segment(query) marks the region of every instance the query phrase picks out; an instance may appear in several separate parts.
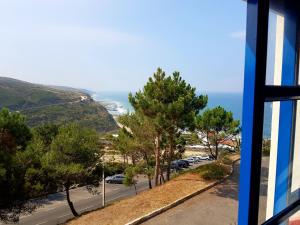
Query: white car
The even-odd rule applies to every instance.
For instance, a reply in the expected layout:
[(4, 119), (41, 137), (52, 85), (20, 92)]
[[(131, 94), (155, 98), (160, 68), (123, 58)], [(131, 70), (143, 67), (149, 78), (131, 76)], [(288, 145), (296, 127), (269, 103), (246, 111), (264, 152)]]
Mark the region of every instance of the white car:
[(189, 157), (189, 158), (184, 159), (190, 163), (196, 163), (196, 161), (193, 157)]
[(196, 162), (200, 162), (202, 160), (197, 156), (192, 156), (192, 157), (195, 161)]
[(209, 156), (205, 155), (203, 156), (196, 156), (201, 160), (209, 160), (210, 159)]

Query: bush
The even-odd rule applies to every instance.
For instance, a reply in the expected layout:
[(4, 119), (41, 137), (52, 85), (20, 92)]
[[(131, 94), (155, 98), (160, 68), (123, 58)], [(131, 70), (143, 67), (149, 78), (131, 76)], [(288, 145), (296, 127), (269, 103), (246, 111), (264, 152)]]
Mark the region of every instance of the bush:
[(221, 163), (225, 164), (226, 165), (231, 165), (233, 162), (232, 158), (231, 160), (227, 155), (225, 156), (221, 159)]
[(219, 180), (223, 178), (227, 175), (229, 174), (229, 170), (223, 165), (217, 162), (209, 164), (200, 167), (196, 169), (196, 173), (197, 171), (203, 179), (208, 180)]
[(105, 176), (112, 176), (112, 175), (124, 173), (125, 169), (126, 169), (127, 165), (122, 163), (116, 162), (110, 162), (105, 164)]
[(269, 156), (270, 154), (270, 140), (264, 139), (263, 141), (262, 148), (262, 152), (263, 156)]

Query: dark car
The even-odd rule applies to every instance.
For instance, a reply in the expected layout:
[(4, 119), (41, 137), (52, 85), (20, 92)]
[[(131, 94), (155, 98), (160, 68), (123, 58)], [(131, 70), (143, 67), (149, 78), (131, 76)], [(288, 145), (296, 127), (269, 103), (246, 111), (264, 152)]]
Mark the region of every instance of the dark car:
[(123, 182), (125, 178), (126, 177), (122, 174), (117, 174), (112, 176), (106, 177), (105, 181), (108, 183), (121, 184), (123, 184)]
[(184, 168), (188, 168), (189, 166), (189, 162), (185, 160), (180, 159), (180, 160), (177, 161), (180, 166)]
[(182, 168), (178, 162), (176, 161), (172, 161), (171, 163), (171, 167), (169, 167), (173, 170), (177, 170), (175, 171), (180, 170), (182, 169)]

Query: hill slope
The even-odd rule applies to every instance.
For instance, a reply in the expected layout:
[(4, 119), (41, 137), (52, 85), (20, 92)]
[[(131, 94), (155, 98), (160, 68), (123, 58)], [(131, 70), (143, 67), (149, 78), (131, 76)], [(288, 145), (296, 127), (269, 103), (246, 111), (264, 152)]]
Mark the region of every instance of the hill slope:
[(28, 125), (35, 126), (48, 122), (57, 123), (76, 122), (84, 126), (94, 128), (98, 131), (102, 132), (116, 130), (117, 126), (113, 118), (102, 105), (96, 102), (85, 92), (73, 88), (49, 86), (34, 84), (10, 78), (0, 77), (0, 108), (5, 107), (9, 108), (11, 110), (19, 111), (27, 116)]

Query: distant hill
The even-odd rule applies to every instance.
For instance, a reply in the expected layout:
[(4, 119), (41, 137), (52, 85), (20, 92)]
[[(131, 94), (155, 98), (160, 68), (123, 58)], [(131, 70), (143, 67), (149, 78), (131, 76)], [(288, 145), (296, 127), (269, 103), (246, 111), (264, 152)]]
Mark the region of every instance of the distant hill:
[(10, 110), (19, 111), (25, 115), (29, 126), (36, 126), (47, 122), (57, 123), (76, 122), (84, 126), (94, 128), (98, 131), (102, 132), (115, 130), (117, 129), (117, 125), (113, 118), (102, 105), (94, 101), (86, 91), (68, 87), (40, 85), (5, 77), (0, 77), (0, 108), (5, 107), (9, 108)]

